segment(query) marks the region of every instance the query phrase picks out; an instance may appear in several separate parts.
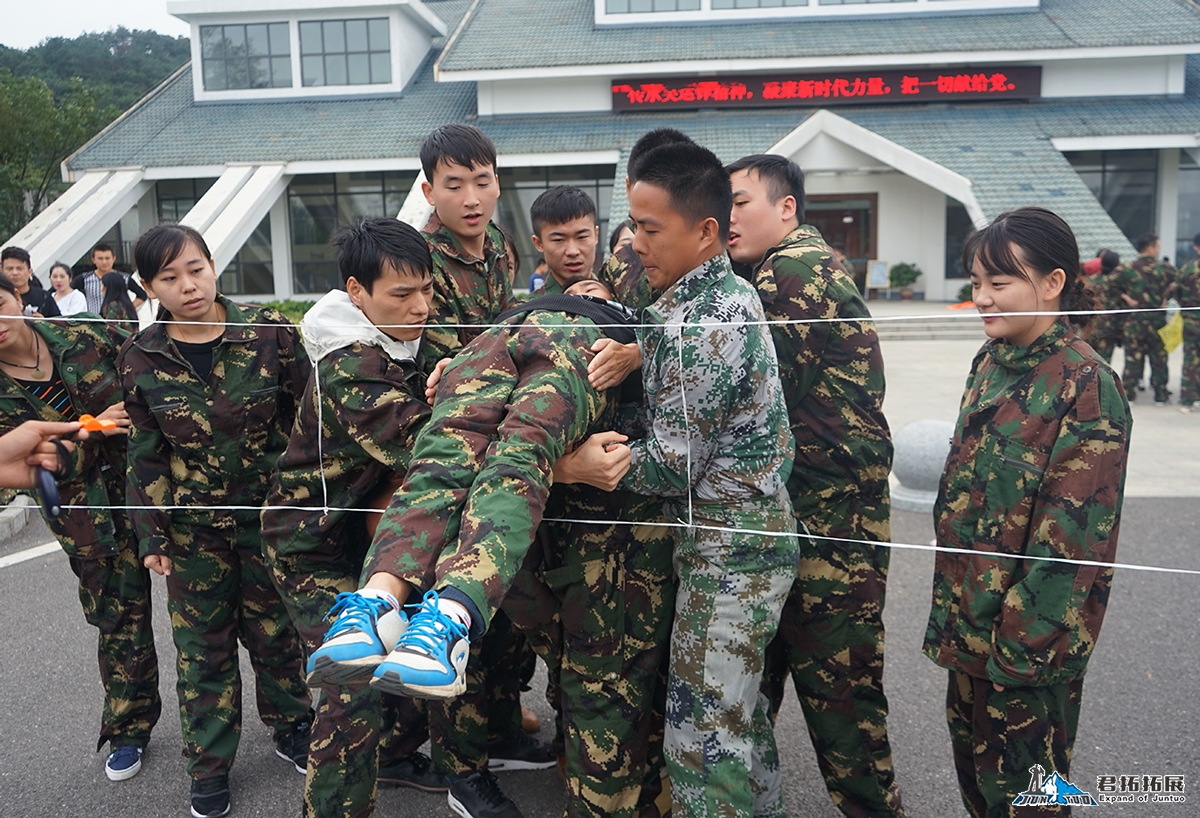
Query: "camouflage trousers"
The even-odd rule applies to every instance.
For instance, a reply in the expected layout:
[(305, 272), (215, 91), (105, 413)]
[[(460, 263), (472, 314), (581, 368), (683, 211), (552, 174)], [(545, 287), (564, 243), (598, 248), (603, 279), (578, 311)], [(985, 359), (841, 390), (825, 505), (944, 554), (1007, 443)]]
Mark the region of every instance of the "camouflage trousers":
[[(774, 496), (730, 504), (693, 504), (691, 528), (675, 529), (674, 563), (679, 582), (672, 633), (665, 734), (665, 750), (677, 818), (783, 815), (782, 787), (768, 699), (760, 690), (766, 648), (776, 633), (782, 608), (796, 575), (799, 551), (791, 505), (785, 491)], [(686, 501), (667, 503), (667, 518), (687, 519)]]
[(297, 723), (309, 720), (311, 700), (303, 676), (303, 652), (298, 634), (263, 564), (258, 526), (244, 526), (235, 534), (209, 527), (177, 525), (171, 528), (168, 552), (173, 568), (166, 581), (173, 636), (177, 652), (177, 687), (187, 770), (194, 780), (229, 772), (240, 739), (242, 690), (239, 664), (238, 641), (247, 648), (254, 671), (259, 718), (279, 737)]
[(1181, 377), (1180, 405), (1188, 405), (1200, 401), (1200, 313), (1189, 313), (1185, 312), (1183, 324), (1183, 364)]
[(116, 556), (91, 559), (69, 558), (69, 565), (79, 581), (78, 593), (86, 621), (99, 631), (97, 655), (104, 700), (97, 751), (109, 741), (113, 747), (131, 744), (145, 746), (161, 713), (158, 666), (151, 616), (151, 585), (148, 571), (141, 565), (135, 540), (129, 538)]
[(1168, 357), (1158, 330), (1163, 324), (1163, 313), (1159, 311), (1145, 311), (1128, 315), (1126, 326), (1125, 349), (1125, 365), (1122, 379), (1127, 396), (1131, 402), (1136, 399), (1138, 383), (1144, 375), (1145, 361), (1149, 359), (1151, 372), (1150, 383), (1156, 401), (1166, 401), (1168, 394)]
[[(659, 800), (664, 794), (663, 720), (666, 698), (666, 673), (674, 600), (671, 532), (663, 525), (596, 525), (544, 523), (540, 529), (534, 556), (518, 574), (502, 606), (518, 626), (529, 630), (532, 644), (552, 667), (557, 662), (558, 710), (561, 716), (568, 795), (567, 814), (573, 818), (657, 818), (670, 807)], [(585, 518), (586, 510), (574, 506), (561, 514), (572, 519)], [(618, 516), (601, 512), (591, 515), (601, 519)]]
[(990, 681), (952, 670), (949, 674), (946, 711), (957, 774), (964, 805), (972, 818), (1068, 818), (1070, 807), (1014, 807), (1011, 802), (1030, 784), (1032, 767), (1039, 764), (1048, 775), (1053, 770), (1069, 780), (1069, 768), (1080, 711), (1083, 679), (1046, 686), (1010, 687), (997, 692)]
[(801, 528), (799, 570), (782, 613), (778, 633), (768, 649), (763, 688), (771, 702), (773, 720), (781, 707), (789, 674), (793, 681), (826, 786), (837, 808), (852, 818), (903, 815), (900, 791), (896, 785), (886, 724), (888, 705), (883, 686), (885, 632), (882, 620), (890, 552), (886, 546), (860, 545), (820, 537), (886, 542), (890, 540), (890, 505), (886, 496), (869, 503), (853, 500), (829, 503), (803, 521), (815, 538), (805, 537)]
[[(468, 688), (465, 694), (451, 701), (418, 702), (408, 698), (382, 694), (366, 684), (324, 687), (311, 732), (304, 800), (305, 818), (367, 818), (374, 814), (378, 769), (408, 756), (430, 738), (434, 767), (443, 774), (464, 775), (487, 768), (487, 741), (492, 735), (520, 728), (520, 672), (514, 665), (521, 659), (520, 644), (513, 638), (506, 619), (500, 616), (483, 639), (473, 643), (468, 668)], [(276, 555), (268, 548), (270, 571), (309, 652), (320, 646), (328, 627), (326, 616), (338, 593), (356, 590), (359, 566), (344, 566)]]

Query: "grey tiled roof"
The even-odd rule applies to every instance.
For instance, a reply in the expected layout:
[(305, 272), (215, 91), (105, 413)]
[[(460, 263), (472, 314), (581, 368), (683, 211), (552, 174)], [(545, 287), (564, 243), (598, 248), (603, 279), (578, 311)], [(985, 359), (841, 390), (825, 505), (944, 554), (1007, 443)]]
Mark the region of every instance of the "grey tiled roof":
[(595, 28), (593, 0), (484, 0), (440, 64), (444, 70), (454, 71), (671, 61), (927, 53), (931, 52), (1097, 48), (1138, 45), (1200, 44), (1200, 11), (1186, 0), (1042, 0), (1039, 11), (910, 18), (807, 21), (742, 24)]

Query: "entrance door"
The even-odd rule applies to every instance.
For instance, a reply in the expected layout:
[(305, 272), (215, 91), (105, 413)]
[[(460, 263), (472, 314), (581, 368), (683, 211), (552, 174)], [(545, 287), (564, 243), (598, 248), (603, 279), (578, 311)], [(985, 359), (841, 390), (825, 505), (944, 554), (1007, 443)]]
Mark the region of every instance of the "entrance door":
[(844, 246), (847, 257), (846, 265), (858, 284), (860, 291), (864, 290), (867, 261), (876, 258), (876, 226), (877, 194), (872, 193), (841, 195), (818, 195), (806, 196), (806, 222), (819, 230), (828, 244), (832, 245), (840, 243)]

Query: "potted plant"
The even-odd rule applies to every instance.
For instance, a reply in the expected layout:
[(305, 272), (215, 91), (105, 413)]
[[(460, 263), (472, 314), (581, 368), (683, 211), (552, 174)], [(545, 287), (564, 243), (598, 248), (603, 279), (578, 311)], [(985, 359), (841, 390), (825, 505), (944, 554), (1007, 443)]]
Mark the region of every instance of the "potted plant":
[(901, 262), (892, 266), (889, 271), (889, 286), (900, 290), (902, 300), (910, 300), (914, 297), (911, 286), (923, 273), (917, 265), (905, 262)]

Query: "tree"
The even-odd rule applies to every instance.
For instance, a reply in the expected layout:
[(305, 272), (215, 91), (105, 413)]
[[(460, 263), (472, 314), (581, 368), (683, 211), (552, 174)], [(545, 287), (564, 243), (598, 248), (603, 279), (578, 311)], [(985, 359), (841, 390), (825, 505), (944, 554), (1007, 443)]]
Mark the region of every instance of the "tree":
[(66, 92), (57, 99), (48, 84), (37, 77), (15, 76), (6, 68), (0, 68), (0, 121), (6, 124), (0, 131), (0, 235), (10, 236), (23, 226), (65, 187), (60, 175), (61, 161), (121, 112), (114, 106), (100, 107), (97, 102), (97, 92), (78, 78), (72, 80)]

